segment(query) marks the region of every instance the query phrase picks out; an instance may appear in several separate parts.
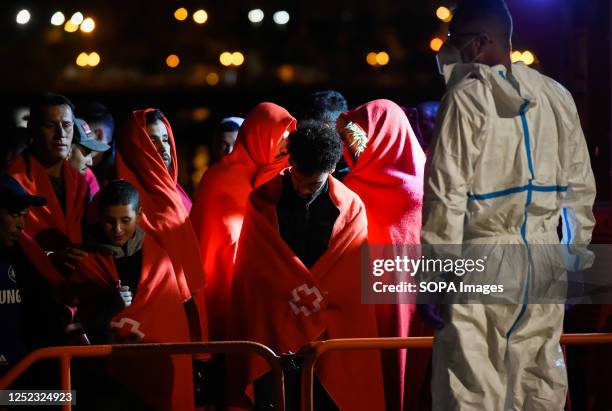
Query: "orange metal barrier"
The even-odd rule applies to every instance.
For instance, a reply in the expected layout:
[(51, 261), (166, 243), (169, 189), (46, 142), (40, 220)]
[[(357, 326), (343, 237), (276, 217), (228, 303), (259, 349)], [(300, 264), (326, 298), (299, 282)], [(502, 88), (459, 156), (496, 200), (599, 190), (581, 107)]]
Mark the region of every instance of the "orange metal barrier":
[[(29, 367), (36, 361), (48, 359), (59, 359), (60, 366), (61, 390), (71, 390), (71, 382), (70, 371), (72, 358), (105, 357), (113, 355), (135, 355), (151, 353), (158, 354), (187, 354), (247, 352), (260, 356), (267, 361), (271, 368), (274, 385), (276, 403), (279, 410), (284, 411), (284, 389), (283, 372), (280, 357), (266, 346), (258, 343), (246, 341), (230, 341), (226, 342), (189, 343), (175, 344), (139, 344), (117, 345), (76, 346), (43, 348), (30, 353), (0, 378), (0, 389), (6, 389)], [(62, 410), (67, 411), (73, 410), (71, 404), (62, 405)]]
[[(304, 365), (302, 370), (301, 387), (301, 400), (302, 411), (313, 411), (313, 387), (314, 369), (316, 362), (320, 356), (329, 351), (344, 350), (396, 349), (407, 348), (420, 349), (427, 348), (431, 348), (433, 343), (433, 337), (412, 337), (408, 338), (376, 338), (342, 339), (330, 340), (311, 342), (300, 350), (299, 354), (304, 356)], [(560, 342), (563, 345), (589, 345), (612, 344), (612, 334), (597, 333), (599, 334), (570, 334), (562, 335)]]

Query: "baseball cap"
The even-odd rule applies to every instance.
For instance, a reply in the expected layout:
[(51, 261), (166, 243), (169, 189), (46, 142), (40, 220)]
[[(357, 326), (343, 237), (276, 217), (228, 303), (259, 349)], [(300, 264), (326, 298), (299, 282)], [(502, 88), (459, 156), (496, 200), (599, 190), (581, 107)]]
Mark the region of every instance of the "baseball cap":
[(21, 211), (30, 206), (37, 206), (35, 207), (43, 206), (47, 204), (46, 198), (39, 196), (29, 195), (16, 179), (8, 175), (4, 175), (0, 177), (0, 208), (15, 212)]
[(75, 125), (78, 132), (75, 136), (75, 140), (74, 143), (78, 144), (86, 148), (96, 152), (104, 152), (110, 149), (110, 146), (97, 140), (93, 132), (87, 122), (79, 118), (75, 118)]

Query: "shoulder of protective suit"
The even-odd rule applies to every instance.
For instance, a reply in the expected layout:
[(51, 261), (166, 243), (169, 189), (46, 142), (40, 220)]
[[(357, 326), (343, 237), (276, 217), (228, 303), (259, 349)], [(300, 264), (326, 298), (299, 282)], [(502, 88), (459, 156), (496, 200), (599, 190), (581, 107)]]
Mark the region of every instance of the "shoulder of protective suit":
[(560, 104), (565, 106), (564, 108), (572, 112), (576, 112), (577, 111), (575, 103), (573, 97), (569, 91), (565, 87), (555, 80), (545, 75), (541, 75), (544, 86), (542, 89), (543, 92), (548, 94), (554, 102), (555, 100)]
[(479, 126), (482, 126), (486, 119), (494, 108), (493, 96), (487, 82), (477, 73), (472, 73), (447, 90), (441, 105), (457, 110), (457, 112), (466, 117)]

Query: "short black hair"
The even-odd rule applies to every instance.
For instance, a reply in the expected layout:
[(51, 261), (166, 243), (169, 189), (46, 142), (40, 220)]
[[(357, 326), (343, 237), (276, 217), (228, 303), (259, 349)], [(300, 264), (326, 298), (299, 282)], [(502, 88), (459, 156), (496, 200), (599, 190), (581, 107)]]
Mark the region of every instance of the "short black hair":
[(348, 106), (347, 101), (342, 94), (334, 90), (327, 90), (311, 93), (305, 100), (302, 107), (300, 119), (303, 121), (314, 120), (332, 123), (335, 128), (335, 125), (336, 120), (341, 113), (348, 111)]
[(335, 129), (322, 122), (313, 120), (302, 122), (295, 132), (289, 135), (288, 148), (291, 163), (302, 173), (306, 175), (311, 175), (317, 172), (331, 172), (335, 167), (342, 155), (341, 147), (341, 139)]
[(118, 180), (113, 180), (101, 189), (97, 196), (98, 200), (98, 209), (101, 211), (111, 206), (124, 205), (132, 205), (133, 210), (137, 212), (140, 208), (140, 197), (136, 188), (126, 180), (120, 179)]
[(114, 133), (115, 124), (114, 119), (110, 110), (104, 105), (98, 102), (88, 102), (79, 113), (81, 118), (83, 118), (92, 128), (96, 125), (102, 125), (108, 128), (111, 135)]
[(146, 120), (146, 125), (149, 125), (159, 120), (160, 121), (164, 121), (165, 117), (161, 110), (157, 109), (147, 112), (145, 116)]
[(453, 12), (453, 17), (450, 23), (450, 30), (453, 34), (457, 25), (461, 25), (466, 31), (489, 31), (491, 35), (496, 36), (500, 40), (506, 41), (510, 44), (513, 32), (513, 23), (511, 15), (507, 5), (504, 0), (459, 0)]
[(66, 105), (69, 106), (74, 114), (75, 108), (74, 104), (65, 96), (58, 94), (49, 92), (36, 96), (30, 105), (30, 114), (28, 122), (28, 129), (32, 130), (32, 129), (41, 125), (43, 116), (43, 111), (46, 107)]

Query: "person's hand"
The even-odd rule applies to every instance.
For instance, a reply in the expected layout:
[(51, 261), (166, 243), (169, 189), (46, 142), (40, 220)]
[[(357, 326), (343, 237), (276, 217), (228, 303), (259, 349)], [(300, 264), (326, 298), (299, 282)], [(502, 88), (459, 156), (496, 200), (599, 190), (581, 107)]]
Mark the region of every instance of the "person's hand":
[(119, 294), (123, 302), (125, 307), (127, 307), (131, 305), (133, 297), (133, 295), (130, 290), (131, 289), (127, 286), (123, 286), (118, 288)]
[(439, 305), (435, 304), (417, 304), (417, 310), (425, 322), (431, 327), (437, 330), (441, 329), (445, 326), (445, 322), (443, 318), (439, 315), (438, 310)]
[(54, 262), (57, 267), (61, 270), (75, 270), (78, 265), (82, 260), (84, 258), (88, 256), (88, 253), (82, 249), (80, 245), (70, 245), (61, 251), (54, 253), (50, 256)]

